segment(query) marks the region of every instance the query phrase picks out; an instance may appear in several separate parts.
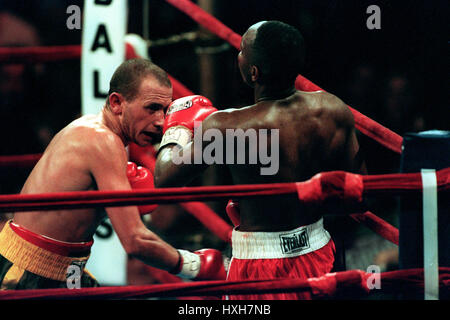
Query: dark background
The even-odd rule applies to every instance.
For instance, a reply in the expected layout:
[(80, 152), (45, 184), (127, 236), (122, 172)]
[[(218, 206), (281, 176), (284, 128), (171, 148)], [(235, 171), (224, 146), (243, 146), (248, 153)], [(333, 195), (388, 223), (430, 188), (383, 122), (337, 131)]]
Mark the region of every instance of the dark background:
[[(448, 1), (333, 1), (257, 0), (235, 1), (215, 0), (214, 5), (214, 15), (233, 30), (242, 35), (251, 24), (261, 20), (280, 20), (298, 27), (306, 38), (307, 52), (307, 66), (302, 75), (326, 90), (339, 96), (351, 106), (383, 123), (383, 110), (390, 80), (395, 76), (401, 76), (406, 80), (408, 101), (412, 106), (404, 115), (406, 123), (411, 111), (424, 117), (424, 128), (448, 129), (448, 21)], [(81, 30), (67, 30), (66, 25), (66, 9), (71, 3), (83, 7), (83, 1), (66, 0), (58, 1), (33, 1), (3, 0), (0, 5), (0, 11), (9, 11), (30, 22), (38, 31), (42, 45), (81, 44)], [(56, 120), (59, 128), (80, 111), (79, 61), (66, 61), (45, 65), (43, 75), (46, 80), (43, 95), (50, 96), (50, 104), (40, 108), (55, 110), (61, 120)], [(196, 93), (202, 93), (199, 75), (202, 71), (198, 67), (195, 50), (199, 46), (218, 46), (222, 41), (213, 39), (205, 43), (189, 43), (150, 49), (151, 58)], [(198, 24), (163, 0), (151, 0), (150, 4), (149, 39), (159, 39), (183, 32), (197, 30)], [(226, 68), (221, 68), (215, 78), (220, 83), (225, 83), (222, 93), (213, 98), (216, 105), (226, 107), (247, 102), (252, 93), (240, 83), (235, 60), (238, 51), (231, 48), (216, 59), (227, 61)], [(129, 1), (129, 32), (142, 34), (142, 0)], [(369, 30), (366, 26), (366, 8), (373, 3), (381, 8), (381, 30)], [(363, 98), (358, 96), (358, 85), (368, 87)], [(405, 129), (412, 129), (414, 125), (403, 123)], [(226, 89), (237, 89), (238, 95)]]
[[(448, 49), (449, 45), (449, 1), (413, 0), (409, 1), (321, 0), (310, 1), (288, 0), (211, 0), (213, 15), (234, 31), (242, 35), (249, 26), (261, 20), (280, 20), (296, 27), (302, 32), (306, 42), (307, 62), (303, 75), (322, 88), (336, 95), (354, 108), (402, 136), (407, 132), (416, 132), (433, 129), (450, 130)], [(2, 116), (0, 129), (1, 139), (0, 155), (42, 153), (52, 136), (81, 113), (80, 81), (80, 61), (65, 60), (43, 64), (26, 64), (14, 77), (23, 84), (20, 88), (7, 91), (12, 76), (5, 71), (8, 66), (0, 63), (0, 108)], [(203, 30), (200, 39), (163, 46), (150, 46), (149, 51), (152, 60), (194, 92), (208, 96), (219, 109), (252, 104), (252, 90), (243, 84), (238, 71), (236, 59), (238, 51), (214, 36)], [(38, 35), (40, 46), (81, 44), (82, 30), (69, 30), (66, 26), (67, 15), (66, 8), (73, 3), (83, 8), (83, 1), (67, 0), (1, 0), (0, 14), (7, 12), (25, 20)], [(187, 16), (162, 0), (150, 0), (149, 5), (149, 40), (153, 41), (189, 31), (199, 31), (199, 26)], [(370, 174), (399, 172), (400, 156), (386, 149), (360, 133), (359, 139)], [(1, 193), (16, 193), (20, 191), (29, 169), (0, 168)], [(128, 32), (143, 35), (142, 0), (129, 0)], [(0, 46), (11, 46), (10, 42), (3, 40), (6, 34), (15, 39), (14, 46), (30, 46), (33, 42), (20, 38), (19, 29), (7, 29), (0, 15)], [(397, 216), (397, 200), (383, 199), (377, 203), (380, 210), (375, 212), (395, 225)], [(381, 10), (381, 30), (369, 30), (366, 26), (367, 15), (366, 10), (369, 5), (378, 5)], [(159, 225), (161, 231), (167, 231), (177, 216), (174, 207), (168, 207)], [(368, 251), (361, 240), (358, 245), (353, 243), (355, 260), (361, 259), (362, 254)], [(367, 238), (367, 248), (375, 248), (373, 239)], [(348, 246), (357, 235), (347, 233)], [(187, 244), (184, 234), (179, 243)], [(378, 251), (386, 247), (384, 243), (380, 243)], [(177, 239), (171, 237), (171, 243), (176, 245)], [(201, 5), (209, 1), (193, 1)], [(359, 267), (356, 262), (349, 267)], [(155, 224), (157, 215), (153, 214)]]
[[(214, 15), (233, 30), (242, 35), (251, 24), (261, 20), (280, 20), (298, 27), (306, 38), (307, 52), (307, 65), (303, 75), (324, 89), (339, 96), (351, 106), (400, 134), (425, 129), (448, 129), (448, 22), (448, 1), (335, 1), (257, 0), (235, 1), (213, 0)], [(38, 99), (33, 98), (33, 106), (15, 107), (13, 113), (34, 113), (54, 131), (59, 129), (80, 112), (80, 92), (79, 61), (65, 61), (46, 64), (26, 96), (38, 95)], [(26, 20), (36, 28), (42, 45), (81, 44), (81, 30), (67, 30), (66, 25), (66, 8), (73, 3), (83, 8), (83, 1), (33, 1), (3, 0), (0, 5), (0, 11), (8, 11)], [(204, 41), (188, 42), (150, 49), (151, 58), (196, 93), (206, 94), (200, 79), (199, 56), (195, 49), (200, 47), (218, 47), (224, 42), (211, 36)], [(219, 108), (245, 104), (251, 102), (251, 91), (244, 86), (238, 74), (236, 63), (237, 50), (230, 48), (212, 56), (215, 63), (213, 101)], [(198, 30), (198, 24), (163, 0), (151, 0), (149, 4), (149, 36), (151, 40), (160, 39), (184, 32)], [(129, 1), (129, 33), (142, 34), (142, 1)], [(400, 110), (402, 121), (388, 119), (387, 102), (395, 86), (403, 102)], [(381, 30), (369, 30), (366, 26), (367, 6), (377, 4), (381, 10)], [(8, 150), (9, 154), (26, 152), (23, 148)], [(38, 89), (37, 95), (32, 89)], [(3, 155), (8, 153), (4, 148)]]
[[(407, 1), (350, 1), (244, 0), (197, 0), (198, 5), (210, 4), (212, 14), (234, 31), (242, 35), (250, 25), (261, 20), (280, 20), (293, 25), (301, 31), (306, 41), (307, 62), (303, 75), (322, 88), (338, 96), (352, 107), (399, 134), (434, 129), (449, 130), (448, 28), (449, 2), (417, 0)], [(149, 5), (148, 39), (154, 41), (186, 32), (202, 30), (200, 39), (163, 46), (150, 46), (149, 53), (152, 60), (194, 92), (207, 95), (219, 109), (252, 103), (252, 91), (241, 80), (236, 61), (237, 50), (199, 27), (192, 19), (163, 0), (150, 0)], [(80, 62), (74, 59), (48, 63), (25, 65), (22, 74), (16, 75), (25, 85), (16, 92), (0, 91), (0, 109), (2, 113), (1, 135), (2, 139), (1, 155), (41, 153), (54, 134), (80, 115), (81, 106), (80, 87)], [(82, 30), (70, 30), (66, 27), (67, 7), (74, 4), (83, 9), (84, 1), (66, 0), (55, 1), (49, 0), (3, 0), (0, 4), (0, 12), (8, 12), (27, 22), (38, 35), (41, 46), (81, 44)], [(399, 171), (399, 156), (360, 134), (359, 138), (370, 174)], [(139, 0), (128, 1), (128, 32), (143, 35), (143, 2)], [(20, 188), (29, 170), (10, 170), (2, 170), (2, 193), (16, 193)], [(381, 29), (369, 30), (366, 26), (367, 6), (377, 4), (381, 11)], [(29, 46), (30, 42), (23, 38), (16, 27), (6, 30), (5, 24), (0, 24), (3, 32), (18, 40), (12, 45)], [(0, 64), (0, 84), (12, 81), (2, 70), (7, 65)], [(7, 41), (3, 41), (0, 28), (0, 46), (11, 46)]]

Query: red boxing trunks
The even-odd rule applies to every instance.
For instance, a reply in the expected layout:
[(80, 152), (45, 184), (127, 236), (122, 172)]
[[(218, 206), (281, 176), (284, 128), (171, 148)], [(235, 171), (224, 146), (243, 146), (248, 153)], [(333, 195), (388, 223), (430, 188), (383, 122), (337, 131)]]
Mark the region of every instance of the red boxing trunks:
[[(227, 277), (227, 281), (246, 280), (253, 280), (286, 278), (307, 279), (313, 277), (318, 277), (330, 272), (333, 268), (335, 248), (334, 243), (329, 234), (323, 227), (323, 218), (314, 223), (290, 231), (274, 232), (241, 232), (235, 229), (232, 234), (232, 258)], [(310, 292), (287, 293), (232, 295), (224, 297), (231, 300), (288, 300), (311, 299)]]
[(59, 241), (34, 233), (14, 223), (10, 220), (5, 225), (0, 234), (0, 290), (15, 289), (63, 288), (67, 288), (69, 285), (68, 279), (76, 284), (70, 288), (79, 287), (92, 287), (99, 286), (97, 282), (84, 267), (89, 257), (90, 251), (93, 241), (80, 243), (71, 243)]

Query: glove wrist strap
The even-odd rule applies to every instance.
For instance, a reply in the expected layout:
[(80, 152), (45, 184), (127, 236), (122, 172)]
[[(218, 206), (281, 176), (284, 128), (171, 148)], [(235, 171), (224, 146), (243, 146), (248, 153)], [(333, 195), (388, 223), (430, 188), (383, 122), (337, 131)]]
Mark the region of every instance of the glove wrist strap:
[(169, 144), (176, 144), (181, 146), (182, 147), (186, 146), (192, 139), (193, 134), (191, 130), (183, 126), (174, 126), (176, 127), (171, 127), (167, 129), (162, 138), (159, 149), (160, 150), (165, 146)]
[(201, 266), (200, 256), (196, 254), (189, 251), (183, 250), (178, 250), (179, 253), (181, 257), (181, 268), (180, 272), (176, 274), (178, 276), (185, 279), (192, 279), (196, 278), (200, 271), (200, 264)]

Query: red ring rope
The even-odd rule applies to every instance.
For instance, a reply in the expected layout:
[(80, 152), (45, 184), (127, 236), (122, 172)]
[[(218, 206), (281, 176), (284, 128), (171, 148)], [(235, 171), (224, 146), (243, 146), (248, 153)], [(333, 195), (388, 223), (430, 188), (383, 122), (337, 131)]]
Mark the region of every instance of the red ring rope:
[(36, 47), (0, 47), (0, 62), (5, 63), (30, 63), (49, 62), (74, 59), (80, 59), (81, 55), (81, 45), (67, 45), (65, 46), (58, 46)]
[(0, 156), (0, 167), (7, 167), (28, 168), (32, 168), (42, 156), (42, 154), (31, 154), (27, 155), (18, 155), (4, 156)]
[[(191, 206), (187, 206), (188, 202), (180, 204), (191, 214), (195, 216), (198, 219), (210, 230), (220, 238), (228, 242), (231, 240), (230, 235), (232, 228), (228, 225), (207, 206), (202, 204), (203, 208), (194, 208)], [(366, 212), (361, 214), (351, 214), (350, 217), (356, 221), (365, 225), (370, 229), (381, 236), (385, 239), (397, 245), (399, 242), (399, 230), (387, 222), (370, 212)], [(156, 151), (154, 150), (153, 146), (143, 148), (131, 143), (128, 148), (130, 160), (143, 166), (154, 172)]]
[[(69, 46), (67, 47), (61, 47), (39, 48), (31, 50), (29, 55), (26, 54), (26, 48), (12, 48), (12, 51), (4, 50), (0, 50), (0, 59), (11, 58), (11, 52), (13, 55), (13, 59), (24, 59), (28, 61), (35, 61), (41, 59), (48, 61), (52, 61), (62, 57), (73, 58), (80, 54), (81, 50), (75, 46)], [(226, 223), (204, 204), (196, 203), (194, 208), (184, 203), (181, 205), (189, 212), (194, 215), (207, 227), (225, 241), (229, 240), (230, 227)], [(398, 244), (398, 230), (386, 222), (369, 212), (362, 214), (355, 214), (350, 216), (358, 222), (363, 222), (376, 232), (392, 242)], [(224, 30), (224, 32), (218, 32), (220, 36), (231, 43), (238, 48), (241, 37), (222, 24), (216, 19), (189, 2), (184, 2), (190, 9), (185, 12), (191, 15), (196, 10), (200, 13), (200, 17), (207, 17), (198, 21), (201, 24), (214, 26), (214, 28), (210, 28), (212, 32), (217, 33), (217, 29)], [(36, 162), (41, 155), (29, 155), (27, 156), (11, 156), (0, 158), (0, 165), (6, 166), (11, 165), (22, 167), (23, 166), (31, 166)], [(190, 90), (186, 88), (174, 78), (169, 75), (174, 87), (174, 94), (175, 98), (192, 94)], [(297, 80), (301, 81), (300, 86), (304, 90), (319, 90), (321, 89), (300, 75)], [(126, 44), (126, 52), (127, 60), (137, 56), (134, 49), (130, 44)], [(370, 121), (368, 123), (373, 120), (366, 118)], [(397, 138), (394, 135), (393, 139)], [(365, 128), (358, 128), (363, 130)]]
[[(306, 280), (292, 279), (234, 282), (213, 281), (152, 286), (148, 288), (144, 286), (132, 287), (87, 288), (78, 290), (54, 289), (25, 290), (0, 292), (0, 299), (17, 298), (73, 298), (103, 296), (111, 297), (158, 296), (209, 295), (257, 292), (268, 292), (310, 290), (315, 296), (334, 295), (341, 287), (353, 287), (368, 291), (365, 281), (369, 275), (358, 269)], [(58, 193), (47, 195), (20, 195), (16, 198), (12, 195), (0, 196), (0, 212), (7, 208), (9, 200), (15, 200), (18, 207), (11, 207), (8, 211), (16, 210), (22, 204), (26, 210), (34, 210), (32, 206), (39, 202), (37, 211), (47, 207), (61, 206), (71, 207), (81, 205), (123, 205), (145, 203), (190, 201), (197, 199), (237, 198), (241, 197), (291, 193), (296, 192), (300, 195), (305, 189), (312, 189), (319, 192), (310, 201), (323, 200), (331, 196), (345, 199), (354, 197), (354, 186), (343, 186), (335, 181), (325, 181), (325, 185), (321, 179), (321, 190), (316, 189), (317, 183), (298, 183), (266, 185), (245, 185), (240, 188), (226, 188), (202, 187), (189, 190), (190, 188), (170, 188), (170, 194), (176, 193), (176, 199), (169, 199), (163, 188), (161, 193), (145, 192), (92, 192)], [(66, 47), (0, 48), (0, 61), (15, 62), (37, 62), (79, 58), (81, 54), (81, 46), (64, 46)], [(363, 186), (360, 196), (381, 193), (399, 194), (421, 190), (422, 184), (419, 173), (415, 174), (400, 174), (369, 176), (362, 176)], [(184, 0), (166, 0), (190, 16), (209, 30), (239, 49), (241, 37), (191, 2)], [(357, 129), (393, 151), (401, 153), (402, 138), (388, 129), (350, 107), (355, 119)], [(418, 269), (382, 273), (383, 288), (397, 290), (399, 282), (405, 287), (423, 289), (423, 271)], [(30, 166), (36, 162), (40, 155), (2, 157), (0, 165)], [(439, 192), (449, 190), (449, 168), (437, 171)], [(323, 90), (299, 74), (295, 86), (301, 90), (308, 91)], [(379, 228), (383, 220), (368, 212), (363, 214), (351, 215), (355, 220), (373, 222), (375, 228)], [(440, 287), (449, 290), (450, 280), (450, 268), (441, 268)], [(170, 77), (174, 87), (174, 93), (183, 96), (193, 94), (174, 78)], [(339, 180), (338, 176), (342, 172), (322, 173), (329, 180)], [(393, 229), (382, 228), (378, 231), (392, 237)], [(186, 208), (193, 205), (195, 210), (196, 203), (184, 203)], [(323, 192), (324, 187), (332, 186), (329, 192)], [(204, 197), (197, 192), (207, 192)], [(226, 230), (222, 225), (217, 231)]]
[[(169, 3), (192, 18), (196, 22), (204, 27), (211, 32), (229, 43), (237, 49), (240, 50), (241, 36), (237, 34), (213, 16), (192, 2), (185, 0), (165, 0)], [(401, 155), (402, 137), (362, 114), (349, 106), (355, 119), (355, 124), (356, 128), (366, 135), (373, 139), (382, 145), (395, 152)], [(297, 89), (305, 91), (313, 91), (324, 90), (301, 75), (299, 75), (296, 80), (295, 84)]]
[[(201, 281), (195, 282), (132, 286), (121, 286), (73, 289), (44, 289), (10, 290), (0, 291), (0, 299), (10, 300), (15, 299), (90, 299), (101, 298), (105, 299), (165, 297), (198, 296), (216, 296), (234, 294), (291, 292), (310, 292), (315, 298), (345, 295), (350, 291), (357, 292), (360, 296), (369, 294), (373, 292), (396, 293), (416, 291), (423, 292), (423, 269), (407, 269), (380, 273), (380, 289), (370, 290), (368, 286), (369, 277), (374, 274), (358, 270), (352, 270), (334, 273), (329, 273), (319, 278), (299, 279), (291, 279), (228, 281)], [(439, 286), (443, 295), (448, 295), (450, 291), (450, 268), (439, 267)]]
[[(187, 205), (185, 202), (180, 205), (182, 205), (186, 211), (193, 215), (204, 225), (221, 239), (225, 241), (230, 241), (229, 234), (231, 230), (231, 227), (206, 205), (199, 203), (195, 205)], [(393, 243), (398, 245), (399, 234), (398, 229), (394, 227), (387, 222), (370, 212), (368, 212), (361, 214), (351, 214), (350, 217), (356, 221), (364, 224), (370, 229), (384, 238)], [(152, 147), (145, 150), (133, 144), (130, 144), (129, 151), (131, 160), (150, 169), (152, 171), (154, 170), (155, 158), (154, 159), (155, 151)], [(31, 161), (37, 160), (40, 155), (31, 155), (30, 159), (24, 157), (22, 163), (23, 165), (30, 164), (35, 164)], [(407, 188), (409, 186), (410, 180), (404, 181), (402, 186)], [(375, 181), (381, 177), (385, 177), (383, 175), (374, 177)], [(366, 176), (367, 183), (370, 183), (371, 178)], [(12, 161), (6, 163), (9, 165), (15, 165)], [(14, 156), (7, 158), (15, 161)], [(393, 180), (398, 182), (398, 176)], [(40, 208), (45, 209), (42, 205)], [(5, 165), (5, 160), (2, 164)], [(377, 184), (377, 183), (374, 184), (374, 188)], [(312, 190), (313, 194), (316, 191)], [(413, 187), (417, 189), (417, 186)]]
[[(306, 202), (319, 202), (331, 198), (351, 199), (359, 201), (362, 196), (389, 192), (391, 194), (417, 193), (422, 191), (421, 173), (395, 174), (372, 176), (362, 176), (338, 171), (322, 173), (305, 182), (299, 183), (284, 183), (257, 185), (186, 187), (180, 188), (168, 188), (152, 190), (106, 191), (90, 191), (64, 192), (45, 194), (38, 194), (0, 195), (0, 212), (42, 210), (48, 210), (58, 208), (78, 208), (116, 206), (156, 203), (172, 203), (224, 199), (276, 195), (292, 193), (311, 195), (317, 194), (312, 198), (308, 196), (301, 199)], [(369, 212), (359, 218), (363, 221), (369, 219), (374, 231), (391, 241), (398, 244), (398, 231), (381, 219), (372, 220)], [(450, 187), (450, 167), (437, 172), (437, 183), (439, 192), (449, 191)], [(342, 175), (347, 176), (360, 176), (362, 183), (361, 195), (355, 195), (348, 190), (356, 187), (345, 183)], [(228, 232), (221, 229), (222, 238), (225, 239)]]
[[(229, 240), (229, 226), (205, 205), (197, 202), (195, 211), (193, 211), (192, 205), (182, 204), (187, 211), (195, 215), (201, 222), (225, 241)], [(362, 214), (354, 214), (350, 216), (358, 222), (362, 222), (377, 233), (392, 242), (398, 245), (398, 230), (383, 220), (369, 212)], [(69, 58), (76, 56), (82, 51), (72, 45), (71, 47), (63, 48), (54, 47), (40, 50), (32, 50), (29, 58), (37, 60), (43, 58), (51, 61), (60, 57), (67, 53)], [(0, 165), (4, 166), (27, 167), (32, 166), (39, 159), (40, 155), (11, 156), (0, 157)], [(171, 76), (169, 76), (174, 86), (174, 98), (192, 94), (192, 92)], [(300, 79), (301, 85), (303, 90), (319, 90), (321, 89), (300, 75), (297, 79), (297, 86)], [(390, 140), (394, 141), (399, 138), (389, 133), (389, 131), (377, 130), (385, 135), (380, 137), (383, 141)], [(27, 57), (25, 48), (13, 48), (12, 53), (23, 59)], [(127, 59), (138, 56), (132, 46), (127, 43), (126, 48)], [(367, 130), (363, 127), (357, 125), (357, 128), (364, 133), (371, 132), (380, 127), (375, 122), (371, 130)], [(233, 39), (240, 42), (240, 35), (234, 35), (230, 29), (225, 29), (225, 34), (229, 35)], [(0, 50), (0, 60), (10, 56), (7, 50)], [(361, 118), (365, 119), (367, 124), (371, 124), (372, 120), (360, 114)], [(213, 24), (217, 24), (222, 25), (214, 17), (210, 17)], [(55, 53), (48, 56), (44, 55), (53, 49)], [(187, 2), (192, 9), (197, 7), (191, 3)], [(209, 15), (198, 8), (202, 14)], [(233, 41), (225, 37), (227, 41)], [(209, 220), (208, 217), (208, 210), (210, 215)], [(153, 167), (146, 164), (146, 167)]]
[[(256, 184), (231, 186), (213, 186), (166, 188), (143, 190), (109, 191), (91, 191), (59, 192), (43, 194), (24, 194), (0, 195), (0, 212), (26, 210), (46, 210), (58, 208), (83, 208), (97, 206), (123, 206), (135, 204), (172, 203), (191, 201), (197, 201), (266, 196), (296, 193), (309, 195), (302, 199), (306, 203), (319, 203), (330, 198), (337, 198), (349, 200), (360, 201), (361, 197), (386, 193), (393, 195), (410, 194), (419, 194), (422, 190), (421, 173), (376, 175), (372, 176), (365, 176), (339, 171), (332, 171), (319, 174), (304, 182), (294, 183)], [(450, 167), (436, 172), (437, 178), (438, 192), (444, 192), (450, 190)], [(354, 185), (345, 185), (342, 179), (342, 175), (349, 176), (359, 176), (362, 183), (361, 193), (357, 195), (349, 193), (349, 189), (355, 189)], [(308, 196), (313, 193), (313, 189), (317, 195), (312, 198)]]
[[(186, 96), (195, 94), (187, 88), (180, 82), (172, 76), (169, 73), (168, 76), (172, 84), (173, 90), (173, 99), (177, 99)], [(130, 59), (134, 58), (139, 57), (139, 56), (134, 49), (134, 48), (131, 44), (127, 43), (126, 44), (126, 59)]]
[[(72, 46), (50, 47), (18, 48), (0, 48), (0, 62), (27, 62), (50, 61), (75, 58), (80, 58), (81, 54), (81, 46)], [(241, 37), (214, 17), (190, 1), (184, 0), (165, 0), (188, 15), (202, 26), (231, 44), (239, 50)], [(373, 120), (367, 117), (349, 106), (350, 109), (355, 119), (355, 127), (363, 133), (389, 149), (397, 153), (401, 154), (402, 137)], [(304, 77), (299, 75), (295, 81), (297, 89), (305, 91), (311, 91), (324, 90)], [(174, 98), (193, 94), (190, 90), (184, 87), (181, 83), (170, 75), (174, 90)], [(126, 51), (127, 55), (134, 50), (130, 48), (131, 45), (127, 44)]]
[[(211, 209), (210, 207), (203, 203), (199, 202), (185, 202), (180, 204), (181, 207), (193, 216), (214, 234), (216, 235), (225, 242), (230, 242), (232, 227), (228, 224)], [(128, 147), (129, 159), (139, 165), (146, 167), (153, 173), (154, 171), (156, 159), (155, 158), (156, 152), (151, 145), (144, 148), (132, 143)]]

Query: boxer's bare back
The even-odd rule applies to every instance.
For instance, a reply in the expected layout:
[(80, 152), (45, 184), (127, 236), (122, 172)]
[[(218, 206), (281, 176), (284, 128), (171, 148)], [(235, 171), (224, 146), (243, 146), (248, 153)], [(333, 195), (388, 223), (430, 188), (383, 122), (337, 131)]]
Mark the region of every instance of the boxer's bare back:
[[(354, 119), (349, 109), (340, 99), (333, 95), (322, 91), (314, 92), (307, 92), (297, 91), (283, 99), (261, 101), (249, 107), (227, 111), (219, 111), (204, 121), (203, 126), (205, 130), (210, 127), (218, 128), (224, 132), (227, 128), (255, 129), (279, 129), (279, 171), (273, 175), (260, 175), (261, 165), (229, 165), (234, 184), (259, 184), (304, 181), (320, 172), (333, 170), (358, 171), (353, 160), (359, 148), (354, 129)], [(299, 208), (299, 202), (296, 195), (274, 196), (253, 199), (241, 199), (239, 203), (241, 218), (240, 231), (260, 231), (287, 230), (317, 221), (325, 212), (310, 208)], [(247, 154), (251, 146), (247, 145)], [(273, 147), (269, 146), (268, 151)]]

